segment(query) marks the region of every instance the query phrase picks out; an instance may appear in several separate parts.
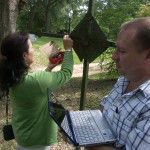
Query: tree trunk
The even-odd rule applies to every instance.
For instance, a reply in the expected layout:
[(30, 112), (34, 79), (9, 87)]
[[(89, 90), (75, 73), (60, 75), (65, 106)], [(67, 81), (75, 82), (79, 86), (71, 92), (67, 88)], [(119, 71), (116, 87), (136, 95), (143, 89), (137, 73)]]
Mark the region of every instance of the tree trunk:
[[(11, 33), (16, 31), (16, 23), (18, 12), (18, 4), (19, 0), (0, 0), (0, 44), (2, 40), (6, 35), (9, 35), (7, 34)], [(0, 90), (0, 98), (1, 100), (2, 93)], [(0, 55), (0, 60), (1, 58), (1, 53)]]
[(1, 0), (0, 3), (0, 27), (1, 25), (0, 32), (0, 43), (2, 39), (2, 38), (9, 34), (10, 33), (15, 32), (16, 30), (16, 23), (18, 12), (18, 6), (19, 0)]
[(50, 10), (51, 4), (51, 0), (48, 0), (48, 2), (45, 12), (45, 32), (49, 32), (50, 31), (49, 26), (50, 28)]
[(31, 32), (33, 28), (33, 22), (35, 17), (36, 11), (36, 6), (34, 6), (31, 11), (29, 16), (28, 25), (28, 32)]

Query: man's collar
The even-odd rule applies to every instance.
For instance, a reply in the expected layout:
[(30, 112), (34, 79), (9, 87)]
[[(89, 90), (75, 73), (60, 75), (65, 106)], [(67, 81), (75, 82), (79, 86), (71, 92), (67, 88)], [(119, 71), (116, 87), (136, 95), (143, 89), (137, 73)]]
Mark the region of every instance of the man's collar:
[[(145, 97), (150, 97), (150, 80), (148, 80), (142, 84), (138, 87), (136, 91), (138, 90), (142, 91)], [(122, 76), (118, 79), (120, 80), (119, 84), (120, 82), (120, 86), (122, 86), (122, 87), (123, 93), (126, 88), (129, 82), (128, 79), (123, 76)]]
[(140, 85), (138, 89), (141, 89), (139, 90), (143, 91), (143, 93), (145, 96), (146, 97), (150, 97), (150, 80), (148, 80), (145, 82), (141, 85)]

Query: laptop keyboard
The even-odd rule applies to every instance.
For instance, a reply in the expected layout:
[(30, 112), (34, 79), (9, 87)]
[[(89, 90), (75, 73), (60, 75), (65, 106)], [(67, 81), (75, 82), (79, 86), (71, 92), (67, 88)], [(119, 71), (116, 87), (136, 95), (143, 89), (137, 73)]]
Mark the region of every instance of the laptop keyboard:
[(106, 141), (109, 141), (110, 138), (110, 140), (114, 139), (114, 134), (113, 136), (112, 132), (109, 127), (108, 124), (104, 118), (103, 116), (102, 118), (102, 113), (100, 113), (98, 114), (97, 110), (93, 110), (95, 111), (90, 111), (90, 112), (94, 118), (97, 125), (99, 129), (99, 130), (101, 133), (103, 137)]
[[(100, 141), (105, 141), (104, 137), (100, 134), (98, 133), (100, 132), (98, 128), (95, 123), (94, 119), (92, 117), (88, 117), (91, 116), (90, 111), (84, 111), (84, 113), (81, 112), (83, 111), (76, 111), (75, 114), (72, 110), (70, 113), (72, 119), (73, 127), (77, 141), (77, 142), (82, 143), (88, 143), (86, 144), (93, 142), (91, 143), (96, 143)], [(80, 124), (80, 126), (77, 125)]]

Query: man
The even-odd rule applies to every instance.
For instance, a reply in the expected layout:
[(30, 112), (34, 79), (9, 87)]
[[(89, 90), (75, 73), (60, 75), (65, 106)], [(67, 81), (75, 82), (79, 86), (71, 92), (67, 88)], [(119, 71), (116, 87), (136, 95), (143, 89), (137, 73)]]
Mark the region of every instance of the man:
[(123, 24), (123, 25), (117, 39), (117, 47), (112, 57), (116, 64), (116, 67), (122, 76), (118, 80), (114, 87), (108, 96), (103, 99), (101, 104), (103, 107), (103, 114), (112, 128), (116, 136), (117, 140), (114, 147), (112, 146), (104, 146), (90, 147), (86, 149), (93, 150), (115, 150), (119, 149), (124, 150), (124, 149), (129, 150), (150, 150), (150, 17), (142, 17), (144, 18), (139, 18), (127, 23)]

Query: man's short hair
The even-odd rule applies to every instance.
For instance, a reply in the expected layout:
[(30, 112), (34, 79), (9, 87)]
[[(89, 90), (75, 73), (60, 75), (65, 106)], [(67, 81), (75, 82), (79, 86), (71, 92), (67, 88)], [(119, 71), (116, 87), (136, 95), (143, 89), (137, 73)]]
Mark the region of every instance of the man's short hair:
[(132, 29), (130, 28), (135, 29), (136, 33), (135, 34), (134, 39), (133, 41), (136, 47), (140, 50), (145, 50), (150, 48), (150, 17), (140, 17), (142, 18), (137, 18), (129, 22), (124, 23), (121, 27), (121, 30)]

